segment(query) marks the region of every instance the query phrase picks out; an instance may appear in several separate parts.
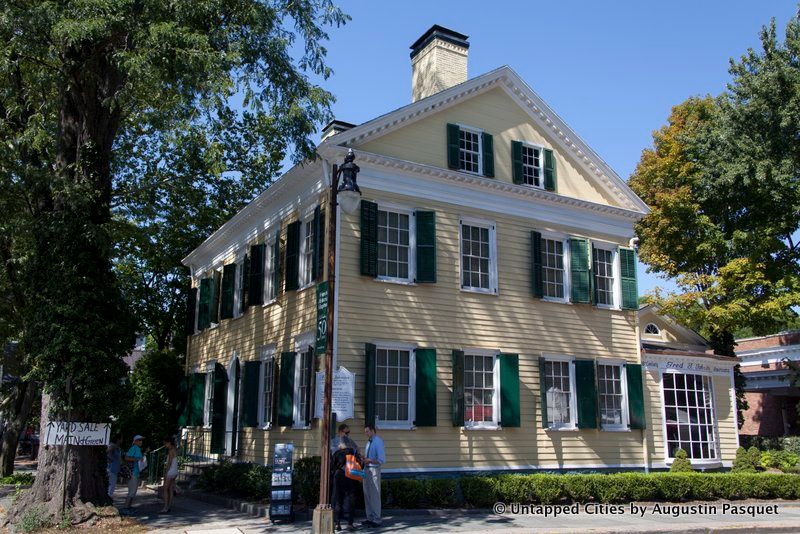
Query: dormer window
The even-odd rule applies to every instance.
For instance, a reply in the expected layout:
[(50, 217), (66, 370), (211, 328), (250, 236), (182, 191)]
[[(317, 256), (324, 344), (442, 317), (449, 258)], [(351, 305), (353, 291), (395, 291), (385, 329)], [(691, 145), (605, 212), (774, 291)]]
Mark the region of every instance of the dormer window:
[(528, 145), (522, 145), (522, 175), (524, 184), (533, 186), (539, 188), (543, 188), (542, 177), (542, 152), (540, 147)]
[(650, 323), (646, 325), (644, 332), (647, 335), (659, 336), (661, 335), (660, 330), (658, 326), (652, 323)]
[(447, 156), (448, 168), (494, 178), (494, 163), (493, 136), (474, 127), (455, 124), (447, 124)]
[(477, 174), (481, 174), (481, 151), (480, 134), (476, 131), (463, 128), (459, 128), (459, 169)]

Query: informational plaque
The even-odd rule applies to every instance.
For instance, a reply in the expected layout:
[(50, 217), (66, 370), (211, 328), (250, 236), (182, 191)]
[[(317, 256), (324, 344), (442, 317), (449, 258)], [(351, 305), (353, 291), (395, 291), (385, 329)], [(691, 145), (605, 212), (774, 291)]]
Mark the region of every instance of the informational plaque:
[(324, 354), (327, 348), (327, 332), (328, 304), (329, 294), (327, 281), (319, 283), (316, 287), (317, 305), (317, 327), (315, 352), (318, 354)]
[(45, 431), (45, 445), (54, 445), (58, 446), (62, 445), (91, 446), (104, 446), (109, 444), (110, 430), (110, 425), (102, 423), (66, 422), (51, 421), (47, 425)]
[(285, 520), (293, 521), (294, 517), (292, 505), (292, 501), (293, 443), (279, 443), (275, 445), (273, 459), (271, 489), (271, 494), (269, 512), (269, 516), (272, 521)]
[[(354, 417), (354, 404), (355, 374), (343, 367), (340, 367), (334, 372), (332, 386), (332, 413), (335, 413), (337, 421), (341, 422)], [(323, 400), (325, 373), (319, 371), (316, 375), (315, 418), (322, 418), (323, 414)]]

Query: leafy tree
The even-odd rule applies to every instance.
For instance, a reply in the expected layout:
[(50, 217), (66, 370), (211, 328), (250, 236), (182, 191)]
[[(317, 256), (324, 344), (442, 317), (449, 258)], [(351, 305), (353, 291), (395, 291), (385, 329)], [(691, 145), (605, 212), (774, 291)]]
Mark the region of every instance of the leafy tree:
[[(17, 278), (11, 285), (19, 294), (20, 340), (32, 378), (43, 383), (42, 424), (67, 418), (69, 398), (74, 420), (104, 421), (118, 410), (114, 405), (125, 369), (120, 357), (129, 351), (137, 325), (130, 303), (151, 298), (129, 281), (128, 272), (168, 276), (145, 265), (164, 238), (159, 229), (183, 222), (179, 210), (166, 204), (215, 210), (232, 209), (255, 189), (266, 185), (263, 173), (251, 177), (246, 172), (261, 162), (279, 162), (288, 147), (293, 147), (296, 161), (311, 155), (310, 133), (328, 116), (332, 96), (309, 81), (309, 74), (326, 77), (324, 27), (345, 23), (346, 16), (328, 0), (302, 0), (287, 3), (262, 0), (94, 0), (68, 1), (17, 0), (0, 4), (0, 203), (13, 207), (3, 225), (17, 231), (5, 260)], [(94, 512), (84, 503), (105, 504), (103, 472), (104, 455), (101, 448), (73, 447), (68, 459), (67, 502), (78, 522)], [(32, 504), (41, 507), (46, 515), (55, 516), (60, 508), (65, 453), (61, 447), (41, 448), (38, 475), (32, 489), (19, 499), (7, 519), (13, 521)], [(202, 235), (208, 228), (201, 222), (183, 231)], [(137, 258), (136, 247), (149, 245), (148, 259)], [(231, 150), (237, 137), (241, 141), (237, 153)], [(158, 305), (154, 315), (170, 307)]]

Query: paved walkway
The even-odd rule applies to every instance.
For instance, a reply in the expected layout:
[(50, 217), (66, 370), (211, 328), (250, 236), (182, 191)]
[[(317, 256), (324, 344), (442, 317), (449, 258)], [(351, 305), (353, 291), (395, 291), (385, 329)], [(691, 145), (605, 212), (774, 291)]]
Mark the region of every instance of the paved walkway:
[[(510, 509), (500, 515), (487, 511), (471, 511), (451, 510), (435, 512), (386, 510), (383, 526), (379, 529), (362, 529), (363, 532), (399, 532), (404, 531), (426, 533), (456, 532), (460, 534), (499, 532), (575, 533), (668, 532), (700, 532), (749, 533), (754, 531), (795, 533), (800, 532), (800, 502), (736, 501), (733, 506), (759, 506), (776, 505), (771, 512), (755, 509), (749, 514), (747, 509), (723, 509), (723, 502), (682, 504), (660, 503), (661, 511), (648, 504), (644, 513), (632, 513), (629, 505), (619, 505), (614, 508), (598, 509), (597, 505), (579, 506), (576, 514), (571, 513), (545, 517), (542, 510), (531, 510), (530, 514), (513, 514)], [(298, 520), (293, 524), (273, 525), (265, 518), (254, 517), (184, 496), (175, 498), (172, 512), (168, 514), (157, 514), (162, 505), (152, 491), (142, 489), (135, 502), (136, 518), (153, 532), (164, 534), (244, 534), (270, 532), (282, 533), (309, 532), (311, 528), (310, 520)], [(118, 490), (116, 504), (121, 506), (124, 493)], [(685, 508), (696, 504), (696, 510)]]

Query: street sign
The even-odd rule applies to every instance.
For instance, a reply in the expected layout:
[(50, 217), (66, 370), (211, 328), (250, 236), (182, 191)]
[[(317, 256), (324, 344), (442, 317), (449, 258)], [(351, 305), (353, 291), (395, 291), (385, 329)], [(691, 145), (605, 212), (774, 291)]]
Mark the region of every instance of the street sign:
[(110, 424), (75, 422), (64, 422), (52, 421), (47, 424), (45, 431), (45, 445), (54, 445), (59, 446), (63, 445), (94, 446), (101, 446), (108, 445), (110, 434)]
[(328, 300), (329, 296), (328, 287), (328, 281), (319, 283), (316, 287), (317, 303), (317, 327), (315, 353), (320, 354), (324, 354), (327, 349), (327, 330), (328, 308)]
[[(343, 367), (339, 367), (334, 373), (332, 384), (332, 413), (335, 413), (337, 421), (341, 422), (354, 417), (354, 400), (355, 374)], [(325, 373), (319, 371), (316, 375), (315, 418), (322, 418), (324, 385)]]

